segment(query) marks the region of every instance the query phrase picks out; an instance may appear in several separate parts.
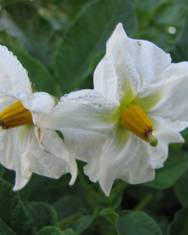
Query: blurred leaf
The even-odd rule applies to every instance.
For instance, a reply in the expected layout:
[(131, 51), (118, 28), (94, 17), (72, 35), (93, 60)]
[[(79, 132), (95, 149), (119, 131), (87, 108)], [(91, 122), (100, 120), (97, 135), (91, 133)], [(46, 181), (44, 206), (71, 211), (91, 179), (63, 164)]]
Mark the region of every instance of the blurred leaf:
[(179, 154), (175, 156), (173, 155), (169, 155), (168, 159), (166, 162), (164, 167), (156, 171), (156, 176), (154, 181), (150, 183), (148, 183), (145, 185), (158, 189), (163, 189), (171, 187), (187, 170), (188, 168), (188, 156), (182, 152), (179, 152)]
[[(129, 1), (125, 0), (96, 0), (88, 4), (81, 12), (79, 16), (73, 25), (69, 29), (62, 40), (57, 48), (54, 66), (55, 66), (55, 73), (59, 81), (61, 82), (64, 92), (67, 92), (73, 89), (81, 87), (90, 73), (94, 70), (92, 65), (96, 64), (96, 59), (104, 52), (105, 46), (106, 41), (114, 29), (116, 24), (120, 22), (124, 23), (126, 31), (129, 33), (133, 32), (135, 29), (135, 17), (132, 6)], [(93, 82), (91, 80), (90, 84)]]
[(57, 95), (57, 92), (61, 89), (58, 86), (57, 81), (54, 80), (47, 69), (40, 61), (29, 55), (27, 51), (25, 49), (16, 38), (10, 36), (5, 33), (0, 33), (0, 40), (1, 44), (6, 45), (18, 58), (27, 71), (30, 78), (34, 87), (34, 90), (50, 92), (52, 94)]
[(54, 95), (58, 95), (59, 88), (58, 87), (57, 81), (51, 77), (51, 76), (47, 70), (42, 64), (40, 61), (32, 57), (27, 53), (21, 50), (15, 49), (12, 47), (11, 49), (15, 54), (18, 58), (24, 67), (25, 67), (28, 72), (30, 78), (34, 87), (34, 90), (39, 91), (44, 91), (49, 92)]
[(118, 216), (118, 214), (111, 208), (107, 208), (105, 209), (100, 209), (102, 210), (96, 209), (96, 211), (92, 213), (94, 214), (81, 215), (79, 214), (75, 215), (75, 214), (71, 216), (66, 219), (62, 220), (61, 225), (62, 228), (70, 228), (78, 234), (82, 234), (84, 231), (86, 234), (90, 231), (96, 227), (100, 227), (100, 232), (104, 231), (106, 234), (111, 235), (111, 231), (115, 232), (116, 228), (116, 224)]
[(188, 184), (188, 173), (187, 173), (177, 181), (174, 187), (174, 188), (176, 195), (178, 198), (181, 204), (184, 206), (188, 205), (188, 186), (187, 188)]
[(172, 224), (171, 225), (169, 229), (169, 235), (187, 235), (188, 233), (188, 208), (185, 208), (183, 209), (176, 214)]
[(30, 214), (33, 221), (32, 223), (35, 224), (35, 225), (37, 229), (38, 230), (43, 227), (49, 225), (54, 225), (58, 222), (57, 219), (57, 215), (55, 210), (49, 204), (41, 202), (31, 202), (27, 204), (27, 209)]
[(81, 198), (77, 197), (79, 196), (67, 195), (69, 196), (64, 196), (64, 197), (59, 199), (54, 205), (55, 208), (58, 213), (59, 217), (59, 218), (63, 219), (63, 218), (71, 216), (71, 215), (84, 212), (84, 204)]
[(152, 13), (156, 10), (166, 2), (166, 0), (149, 0), (151, 1), (145, 0), (141, 0), (143, 1), (138, 0), (134, 0), (136, 7), (140, 11), (144, 13), (148, 12), (146, 13), (151, 14), (152, 11)]
[(181, 0), (179, 1), (175, 0), (172, 0), (168, 1), (164, 1), (164, 4), (158, 10), (158, 14), (156, 18), (156, 21), (161, 24), (165, 25), (170, 26), (180, 27), (185, 18), (185, 15), (187, 11), (187, 0)]
[(45, 227), (39, 231), (36, 235), (78, 235), (71, 229), (69, 229), (62, 231), (60, 228), (51, 226), (46, 226), (48, 227)]
[(27, 202), (22, 201), (19, 195), (19, 193), (16, 193), (12, 191), (12, 186), (8, 183), (5, 181), (0, 179), (0, 213), (0, 217), (6, 224), (10, 226), (12, 230), (13, 230), (20, 235), (31, 235), (35, 234), (35, 232), (44, 226), (51, 225), (53, 225), (57, 223), (57, 215), (55, 211), (51, 206), (46, 203), (38, 202)]
[(101, 210), (99, 214), (102, 218), (103, 217), (108, 220), (111, 224), (115, 225), (117, 223), (118, 215), (112, 208), (106, 208), (102, 210)]
[(4, 221), (0, 219), (0, 234), (3, 235), (16, 235), (16, 233), (4, 222), (2, 222)]
[(86, 230), (86, 229), (90, 227), (90, 226), (93, 222), (95, 217), (95, 215), (84, 215), (80, 217), (76, 222), (72, 224), (71, 228), (78, 234), (80, 234)]
[[(80, 9), (88, 0), (52, 0), (48, 1), (44, 0), (34, 0), (33, 2), (37, 4), (38, 4), (39, 12), (40, 15), (50, 22), (50, 23), (54, 29), (59, 30), (68, 26), (71, 21), (75, 18)], [(95, 0), (91, 0), (89, 1), (93, 1)]]
[(77, 233), (76, 233), (71, 229), (67, 229), (63, 231), (61, 232), (63, 232), (62, 235), (77, 235)]
[(0, 29), (5, 31), (8, 34), (17, 38), (31, 54), (33, 56), (37, 58), (50, 67), (51, 62), (51, 58), (54, 49), (54, 45), (56, 45), (57, 39), (55, 30), (51, 27), (47, 20), (46, 20), (40, 16), (39, 11), (30, 1), (19, 1), (18, 3), (16, 2), (13, 4), (6, 5), (1, 12), (0, 25)]
[(187, 0), (183, 0), (179, 1), (175, 0), (149, 0), (151, 1), (143, 0), (144, 1), (135, 0), (135, 7), (137, 12), (138, 22), (138, 30), (136, 34), (136, 37), (147, 39), (162, 47), (165, 51), (169, 51), (173, 50), (175, 44), (178, 36), (187, 17)]
[(13, 4), (19, 1), (20, 0), (8, 0), (10, 1), (4, 0), (0, 0), (0, 4), (3, 6)]
[(53, 179), (34, 174), (33, 174), (32, 178), (28, 184), (27, 183), (26, 187), (20, 192), (24, 199), (25, 192), (27, 195), (27, 200), (36, 201), (42, 202), (41, 201), (41, 200), (50, 204), (52, 204), (64, 196), (68, 194), (70, 195), (75, 193), (75, 184), (73, 188), (68, 185), (70, 178), (68, 174), (63, 176), (59, 179)]
[(118, 235), (142, 235), (162, 235), (161, 229), (160, 228), (154, 220), (149, 216), (143, 212), (125, 212), (121, 213), (119, 218), (117, 224)]
[(122, 194), (124, 191), (127, 185), (125, 182), (120, 180), (115, 183), (109, 197), (106, 197), (106, 196), (98, 184), (93, 184), (88, 180), (87, 176), (84, 176), (83, 174), (83, 179), (87, 180), (84, 182), (81, 181), (80, 183), (82, 183), (83, 193), (80, 197), (86, 207), (89, 211), (95, 211), (96, 209), (96, 207), (101, 208), (109, 208), (119, 209), (122, 199)]
[(117, 234), (117, 230), (116, 226), (118, 219), (119, 216), (118, 213), (115, 212), (114, 209), (110, 208), (105, 208), (98, 212), (94, 225), (97, 228), (99, 228), (99, 232), (100, 230), (101, 234), (105, 234), (112, 235)]
[(12, 190), (12, 186), (4, 180), (0, 179), (0, 218), (16, 232), (20, 235), (26, 235), (24, 234), (31, 235), (35, 230), (35, 228), (32, 223), (32, 219), (26, 208), (24, 204), (19, 197), (19, 194), (13, 192)]
[(188, 43), (187, 39), (188, 35), (187, 26), (188, 28), (188, 21), (186, 16), (186, 20), (185, 23), (184, 23), (181, 31), (176, 43), (174, 47), (171, 51), (171, 53), (173, 57), (173, 59), (177, 62), (184, 60), (188, 60)]

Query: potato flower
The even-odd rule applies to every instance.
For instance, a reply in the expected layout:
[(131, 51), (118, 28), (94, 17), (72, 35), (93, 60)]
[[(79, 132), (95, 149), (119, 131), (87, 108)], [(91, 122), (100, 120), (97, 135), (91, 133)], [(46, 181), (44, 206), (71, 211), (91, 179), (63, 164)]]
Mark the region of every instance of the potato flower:
[(127, 36), (123, 28), (122, 24), (118, 24), (107, 43), (106, 49), (106, 53), (98, 65), (94, 73), (94, 90), (86, 90), (76, 91), (62, 97), (61, 101), (54, 109), (49, 118), (40, 117), (44, 126), (57, 129), (62, 131), (67, 144), (72, 146), (72, 150), (78, 154), (78, 158), (87, 163), (84, 169), (85, 173), (89, 176), (90, 180), (94, 182), (98, 181), (106, 195), (109, 195), (113, 183), (115, 179), (122, 179), (132, 184), (137, 184), (152, 181), (155, 175), (155, 169), (162, 167), (168, 155), (168, 144), (173, 143), (184, 142), (180, 132), (188, 126), (188, 62), (176, 63), (171, 63), (171, 56), (149, 41), (132, 39)]
[(56, 132), (48, 129), (42, 128), (37, 124), (36, 119), (37, 115), (42, 114), (47, 115), (53, 108), (55, 104), (53, 97), (44, 92), (32, 92), (31, 84), (26, 71), (14, 55), (4, 46), (0, 46), (0, 128), (0, 163), (7, 168), (16, 171), (16, 177), (14, 190), (20, 189), (27, 183), (33, 172), (42, 175), (53, 178), (58, 178), (62, 175), (70, 172), (72, 175), (71, 184), (74, 182), (77, 171), (75, 160), (71, 158), (69, 152), (61, 139)]

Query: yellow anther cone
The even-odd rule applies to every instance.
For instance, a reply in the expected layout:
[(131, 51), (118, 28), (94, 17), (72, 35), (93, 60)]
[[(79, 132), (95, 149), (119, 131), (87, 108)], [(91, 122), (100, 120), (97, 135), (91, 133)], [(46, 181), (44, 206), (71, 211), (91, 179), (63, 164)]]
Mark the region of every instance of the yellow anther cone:
[(122, 111), (121, 122), (122, 126), (126, 128), (142, 139), (150, 143), (151, 146), (156, 146), (157, 144), (158, 143), (156, 138), (152, 135), (153, 129), (152, 121), (151, 121), (147, 115), (142, 109), (140, 106), (136, 105), (132, 105), (132, 106), (125, 108), (123, 112)]
[(4, 129), (6, 129), (16, 127), (22, 125), (29, 124), (33, 124), (31, 112), (24, 107), (21, 101), (16, 101), (16, 102), (12, 104), (7, 107), (1, 112), (0, 113), (0, 126)]

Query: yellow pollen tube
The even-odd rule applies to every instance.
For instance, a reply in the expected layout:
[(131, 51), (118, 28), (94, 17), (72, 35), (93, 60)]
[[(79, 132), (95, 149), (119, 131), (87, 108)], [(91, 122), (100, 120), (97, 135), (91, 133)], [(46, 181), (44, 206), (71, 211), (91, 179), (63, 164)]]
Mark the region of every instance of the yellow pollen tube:
[(7, 107), (1, 112), (0, 113), (0, 125), (3, 129), (7, 129), (23, 125), (27, 124), (29, 125), (33, 124), (31, 112), (24, 107), (21, 101), (16, 101), (16, 102), (12, 104)]
[(158, 142), (156, 138), (152, 135), (153, 130), (153, 126), (151, 121), (144, 111), (143, 111), (141, 107), (136, 105), (133, 105), (127, 108), (122, 112), (121, 121), (122, 126), (126, 128), (145, 141), (150, 143), (151, 146), (157, 146)]

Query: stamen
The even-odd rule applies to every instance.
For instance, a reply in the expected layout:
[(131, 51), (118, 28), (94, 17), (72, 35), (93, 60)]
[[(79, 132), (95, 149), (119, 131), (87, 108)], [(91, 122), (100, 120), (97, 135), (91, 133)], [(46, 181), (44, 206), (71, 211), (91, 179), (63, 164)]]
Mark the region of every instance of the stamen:
[(158, 142), (157, 138), (155, 137), (151, 134), (152, 135), (148, 136), (149, 141), (150, 145), (154, 147), (157, 146)]
[(142, 109), (141, 107), (136, 105), (133, 105), (127, 108), (122, 112), (121, 121), (122, 126), (128, 129), (134, 133), (136, 135), (142, 139), (150, 143), (151, 146), (157, 146), (158, 141), (157, 140), (153, 135), (152, 133), (153, 131), (153, 127), (152, 122), (146, 114)]
[(146, 132), (146, 135), (148, 139), (148, 141), (152, 147), (156, 147), (158, 143), (158, 141), (156, 137), (152, 135), (152, 132), (148, 132), (147, 134)]
[(0, 126), (4, 129), (6, 129), (16, 127), (22, 125), (28, 124), (29, 125), (33, 124), (31, 112), (24, 107), (21, 101), (18, 101), (10, 105), (1, 112), (0, 113)]

